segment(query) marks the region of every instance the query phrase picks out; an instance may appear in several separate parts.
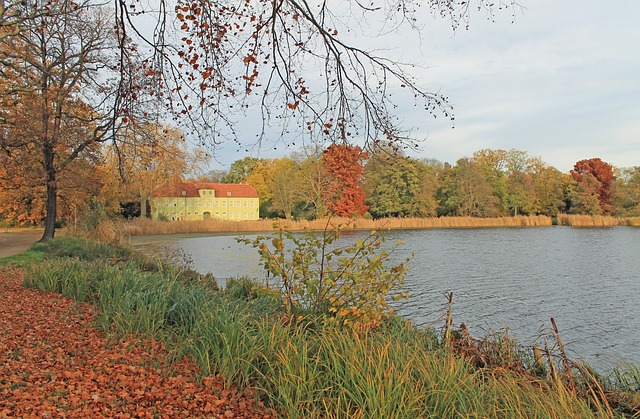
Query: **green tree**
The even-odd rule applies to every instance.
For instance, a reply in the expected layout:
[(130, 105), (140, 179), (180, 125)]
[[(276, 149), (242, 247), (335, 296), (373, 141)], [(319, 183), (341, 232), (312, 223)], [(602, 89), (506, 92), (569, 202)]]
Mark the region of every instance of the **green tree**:
[(620, 174), (616, 176), (615, 187), (616, 192), (614, 202), (614, 215), (634, 217), (640, 216), (640, 166), (639, 166), (619, 170)]
[(301, 200), (300, 187), (300, 181), (297, 164), (292, 158), (284, 158), (282, 159), (274, 159), (273, 169), (267, 182), (267, 185), (271, 193), (271, 208), (276, 211), (280, 211), (286, 219), (292, 219), (293, 212), (297, 204)]
[(420, 162), (404, 156), (381, 151), (370, 158), (365, 167), (364, 178), (365, 178), (364, 187), (370, 214), (375, 218), (388, 217), (426, 217), (435, 216), (437, 207), (435, 199), (436, 179), (432, 168)]
[(555, 216), (560, 212), (565, 210), (566, 206), (564, 199), (563, 175), (560, 171), (553, 167), (549, 166), (539, 158), (531, 158), (528, 163), (533, 185), (534, 193), (534, 199), (531, 210), (531, 213), (551, 216)]
[(491, 217), (499, 215), (498, 200), (493, 193), (494, 189), (486, 177), (486, 172), (481, 165), (468, 158), (462, 158), (457, 161), (456, 166), (442, 175), (438, 196), (439, 204), (438, 215), (451, 215), (481, 217)]
[(243, 159), (237, 160), (232, 164), (226, 176), (222, 179), (224, 183), (238, 184), (243, 183), (247, 183), (248, 178), (256, 167), (258, 163), (263, 162), (264, 159), (260, 159), (247, 156)]

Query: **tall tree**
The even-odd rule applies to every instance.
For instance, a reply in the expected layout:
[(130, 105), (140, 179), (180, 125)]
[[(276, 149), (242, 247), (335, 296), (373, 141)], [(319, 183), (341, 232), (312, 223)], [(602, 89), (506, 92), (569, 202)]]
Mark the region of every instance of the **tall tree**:
[[(132, 82), (131, 77), (137, 69), (129, 65), (128, 57), (134, 53), (116, 52), (118, 47), (125, 48), (123, 34), (116, 31), (110, 23), (111, 15), (102, 7), (66, 0), (59, 0), (48, 4), (51, 11), (33, 18), (28, 29), (0, 39), (0, 73), (6, 83), (1, 95), (3, 116), (0, 120), (4, 133), (0, 147), (5, 159), (11, 159), (15, 150), (32, 147), (34, 157), (42, 168), (42, 183), (46, 188), (46, 213), (45, 228), (42, 240), (53, 238), (55, 231), (60, 176), (80, 156), (88, 152), (92, 145), (113, 138), (119, 126), (133, 120), (136, 114), (132, 105), (138, 97), (139, 86), (145, 82), (143, 77)], [(25, 116), (20, 114), (28, 102), (31, 110), (30, 120), (35, 122), (25, 131), (23, 125)]]
[(529, 159), (528, 165), (532, 180), (534, 193), (534, 199), (531, 209), (532, 213), (552, 216), (556, 216), (559, 212), (564, 210), (566, 206), (564, 199), (563, 177), (561, 172), (555, 168), (547, 165), (539, 158), (536, 157)]
[(291, 219), (295, 207), (300, 198), (300, 183), (298, 175), (298, 170), (297, 163), (292, 158), (284, 158), (280, 159), (274, 159), (274, 164), (269, 177), (267, 185), (271, 192), (271, 209), (282, 212), (286, 219)]
[(613, 173), (613, 167), (599, 158), (594, 158), (577, 161), (573, 169), (570, 173), (578, 183), (581, 188), (591, 189), (598, 198), (599, 204), (604, 214), (610, 214), (612, 211), (612, 200), (614, 196), (614, 187), (615, 177)]
[(365, 196), (363, 184), (364, 163), (369, 155), (359, 147), (343, 144), (331, 144), (323, 153), (322, 157), (323, 171), (326, 177), (331, 180), (331, 184), (327, 189), (327, 205), (329, 210), (335, 214), (342, 216), (364, 215), (368, 208), (365, 204)]

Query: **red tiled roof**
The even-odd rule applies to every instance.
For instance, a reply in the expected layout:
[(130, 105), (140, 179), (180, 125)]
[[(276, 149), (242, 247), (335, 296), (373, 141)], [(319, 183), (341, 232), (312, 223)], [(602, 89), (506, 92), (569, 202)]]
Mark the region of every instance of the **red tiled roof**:
[(176, 183), (161, 188), (154, 193), (154, 197), (200, 197), (199, 190), (204, 189), (214, 189), (216, 197), (223, 197), (258, 198), (257, 191), (251, 185), (245, 184), (204, 183)]

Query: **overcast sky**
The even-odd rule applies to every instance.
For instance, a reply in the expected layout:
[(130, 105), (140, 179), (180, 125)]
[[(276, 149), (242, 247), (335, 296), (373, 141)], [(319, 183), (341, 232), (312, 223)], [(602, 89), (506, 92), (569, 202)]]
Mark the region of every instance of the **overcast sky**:
[[(432, 158), (452, 163), (482, 148), (524, 150), (564, 172), (569, 171), (577, 160), (599, 157), (617, 167), (640, 166), (640, 0), (620, 0), (613, 2), (598, 0), (566, 1), (546, 0), (523, 0), (524, 11), (516, 13), (513, 23), (509, 13), (498, 15), (493, 23), (481, 15), (473, 16), (469, 30), (459, 29), (454, 33), (445, 21), (428, 18), (420, 41), (414, 34), (403, 34), (401, 42), (390, 39), (385, 40), (394, 46), (388, 53), (422, 66), (414, 72), (419, 84), (448, 97), (455, 113), (455, 125), (441, 117), (435, 120), (418, 108), (408, 107), (401, 116), (403, 125), (414, 130), (413, 136), (423, 141), (419, 151), (409, 155)], [(245, 157), (247, 153), (230, 146), (221, 150), (218, 163), (213, 162), (210, 169), (226, 169), (235, 160)], [(253, 149), (252, 157), (281, 157), (294, 149), (275, 151), (267, 144), (262, 150)]]

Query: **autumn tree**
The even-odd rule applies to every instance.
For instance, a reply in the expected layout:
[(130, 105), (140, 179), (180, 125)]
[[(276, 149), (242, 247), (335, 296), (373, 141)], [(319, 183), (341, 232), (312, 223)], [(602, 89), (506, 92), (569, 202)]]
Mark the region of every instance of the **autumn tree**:
[[(45, 168), (42, 157), (42, 150), (38, 143), (28, 140), (38, 136), (42, 129), (42, 121), (39, 116), (42, 105), (42, 96), (36, 92), (25, 91), (20, 94), (0, 94), (0, 114), (2, 118), (0, 125), (0, 165), (3, 169), (0, 173), (0, 214), (8, 220), (19, 225), (40, 224), (47, 218), (47, 188), (43, 180), (46, 176)], [(97, 193), (101, 185), (101, 180), (95, 170), (95, 166), (100, 160), (100, 148), (98, 143), (88, 146), (80, 153), (66, 164), (65, 170), (58, 174), (57, 179), (58, 190), (57, 199), (61, 203), (57, 207), (58, 219), (71, 219), (90, 197)], [(89, 134), (92, 126), (65, 120), (58, 128), (59, 143), (56, 151), (60, 159), (67, 159), (71, 156), (67, 146), (76, 138), (81, 138)], [(81, 100), (67, 103), (66, 110), (84, 116), (87, 108)], [(13, 80), (5, 79), (0, 82), (2, 92), (10, 91)]]
[(2, 0), (0, 3), (0, 40), (6, 38), (18, 35), (20, 33), (31, 29), (35, 25), (37, 25), (37, 20), (44, 16), (53, 17), (61, 11), (54, 6), (57, 1), (53, 0), (25, 1), (26, 0)]
[[(134, 120), (136, 109), (146, 112), (150, 110), (132, 106), (140, 97), (141, 86), (144, 80), (130, 61), (135, 51), (123, 49), (128, 46), (123, 33), (112, 26), (112, 17), (104, 7), (65, 0), (50, 3), (50, 12), (33, 18), (28, 29), (0, 39), (0, 74), (6, 83), (1, 94), (3, 103), (1, 121), (3, 133), (0, 147), (5, 159), (13, 159), (15, 150), (29, 149), (41, 168), (41, 183), (46, 189), (46, 210), (45, 229), (42, 240), (54, 238), (61, 175), (71, 167), (72, 162), (89, 152), (93, 145), (115, 137), (121, 125)], [(30, 109), (28, 130), (24, 126), (27, 122), (25, 112), (27, 105)]]
[(539, 158), (535, 157), (528, 160), (528, 165), (531, 176), (534, 194), (534, 200), (531, 208), (531, 212), (537, 215), (557, 216), (557, 214), (565, 209), (566, 205), (564, 198), (563, 177), (561, 172), (555, 168), (548, 165)]
[(603, 214), (610, 214), (612, 211), (612, 200), (614, 196), (614, 187), (615, 177), (613, 173), (613, 167), (599, 158), (593, 158), (591, 159), (581, 160), (576, 163), (570, 173), (579, 185), (579, 190), (582, 191), (581, 196), (596, 195)]
[(119, 205), (126, 200), (139, 201), (140, 217), (147, 217), (147, 204), (154, 191), (168, 184), (182, 181), (187, 175), (197, 175), (197, 171), (200, 166), (206, 163), (206, 156), (198, 149), (189, 150), (181, 132), (175, 128), (154, 124), (148, 124), (141, 130), (123, 130), (117, 145), (112, 145), (104, 150), (105, 162), (103, 169), (107, 185), (103, 189), (106, 200)]
[(364, 215), (368, 208), (365, 204), (365, 196), (363, 184), (364, 163), (369, 155), (358, 146), (342, 144), (331, 144), (322, 154), (323, 174), (331, 181), (331, 185), (327, 188), (326, 200), (328, 209), (335, 214), (342, 216)]

